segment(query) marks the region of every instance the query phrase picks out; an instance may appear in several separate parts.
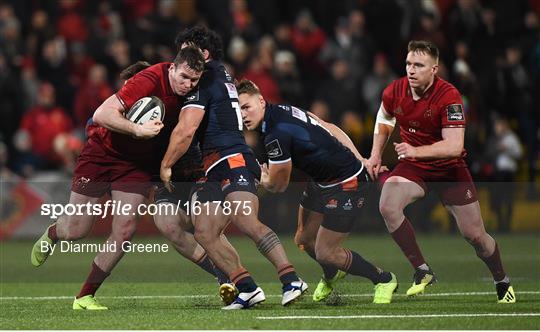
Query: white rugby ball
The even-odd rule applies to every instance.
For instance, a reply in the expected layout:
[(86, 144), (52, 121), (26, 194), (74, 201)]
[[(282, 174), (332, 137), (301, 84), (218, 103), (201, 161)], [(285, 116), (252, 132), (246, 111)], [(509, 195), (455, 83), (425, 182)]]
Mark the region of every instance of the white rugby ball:
[(131, 121), (138, 124), (143, 124), (149, 121), (154, 120), (158, 120), (163, 121), (165, 114), (165, 110), (163, 102), (156, 96), (150, 97), (144, 97), (135, 102), (131, 108), (126, 115), (126, 118)]

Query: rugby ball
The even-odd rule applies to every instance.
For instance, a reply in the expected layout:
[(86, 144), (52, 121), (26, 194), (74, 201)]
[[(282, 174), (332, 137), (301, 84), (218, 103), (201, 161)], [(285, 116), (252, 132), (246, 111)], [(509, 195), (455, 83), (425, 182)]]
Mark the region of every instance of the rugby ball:
[(154, 120), (158, 120), (163, 121), (165, 114), (165, 110), (163, 102), (156, 96), (150, 97), (144, 97), (135, 102), (131, 108), (126, 115), (126, 118), (131, 121), (138, 124), (143, 124), (149, 121)]

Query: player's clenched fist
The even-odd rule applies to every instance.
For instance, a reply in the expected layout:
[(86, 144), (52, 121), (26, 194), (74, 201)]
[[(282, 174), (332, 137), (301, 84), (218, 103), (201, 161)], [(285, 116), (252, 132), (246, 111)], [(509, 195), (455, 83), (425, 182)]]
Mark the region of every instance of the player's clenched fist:
[(163, 127), (163, 123), (159, 120), (152, 120), (140, 125), (136, 125), (135, 128), (134, 138), (141, 139), (149, 139), (159, 134), (160, 131)]

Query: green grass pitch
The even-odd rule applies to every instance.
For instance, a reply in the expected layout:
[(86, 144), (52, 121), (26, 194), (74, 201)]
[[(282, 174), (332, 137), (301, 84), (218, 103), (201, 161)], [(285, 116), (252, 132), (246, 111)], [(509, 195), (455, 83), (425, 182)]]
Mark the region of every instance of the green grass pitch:
[[(254, 309), (231, 312), (220, 311), (221, 304), (217, 295), (217, 284), (206, 273), (171, 250), (167, 253), (128, 254), (120, 263), (96, 295), (110, 310), (102, 312), (76, 311), (71, 310), (72, 300), (89, 270), (93, 254), (55, 254), (40, 268), (33, 268), (28, 260), (32, 242), (0, 242), (0, 329), (334, 329), (540, 329), (540, 238), (538, 234), (497, 236), (506, 269), (512, 279), (519, 303), (511, 305), (497, 305), (493, 286), (487, 269), (467, 243), (456, 235), (439, 235), (419, 236), (419, 243), (440, 281), (424, 295), (414, 298), (407, 298), (403, 295), (411, 283), (412, 270), (404, 257), (388, 235), (366, 235), (353, 236), (346, 244), (381, 267), (396, 273), (401, 286), (391, 305), (375, 305), (371, 303), (373, 286), (361, 278), (349, 276), (337, 288), (337, 295), (328, 303), (314, 303), (311, 299), (311, 292), (301, 300), (289, 307), (280, 306), (280, 286), (273, 267), (259, 254), (251, 242), (241, 237), (231, 239), (237, 248), (244, 264), (267, 294), (267, 301)], [(282, 236), (288, 255), (302, 278), (309, 283), (311, 291), (315, 288), (321, 273), (316, 264), (295, 247), (290, 236)], [(133, 242), (164, 243), (162, 238), (145, 239), (137, 237)]]

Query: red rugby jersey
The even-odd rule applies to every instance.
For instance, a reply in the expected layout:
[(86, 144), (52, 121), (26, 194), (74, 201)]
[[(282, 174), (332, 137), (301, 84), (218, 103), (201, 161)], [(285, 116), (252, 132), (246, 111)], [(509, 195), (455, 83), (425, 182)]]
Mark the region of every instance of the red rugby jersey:
[[(421, 98), (415, 101), (413, 98), (407, 77), (403, 77), (394, 81), (384, 90), (382, 100), (385, 110), (390, 114), (395, 117), (400, 126), (400, 134), (403, 141), (413, 146), (421, 146), (430, 145), (442, 140), (442, 128), (465, 127), (466, 123), (462, 99), (458, 90), (450, 83), (436, 76), (432, 85)], [(401, 162), (408, 162), (425, 169), (439, 168), (467, 167), (464, 159), (466, 152), (464, 149), (460, 157), (425, 161), (405, 159)]]
[(169, 62), (163, 62), (152, 66), (143, 70), (127, 80), (123, 87), (116, 94), (116, 95), (124, 107), (126, 112), (131, 108), (136, 101), (144, 97), (151, 96), (155, 96), (161, 99), (164, 103), (165, 109), (164, 127), (156, 137), (145, 140), (135, 139), (128, 135), (114, 132), (94, 124), (93, 128), (89, 128), (89, 139), (88, 144), (98, 144), (102, 146), (105, 151), (119, 158), (139, 161), (143, 160), (148, 161), (155, 161), (156, 144), (167, 144), (171, 130), (177, 124), (182, 99), (172, 91), (168, 78), (168, 69), (171, 63)]

